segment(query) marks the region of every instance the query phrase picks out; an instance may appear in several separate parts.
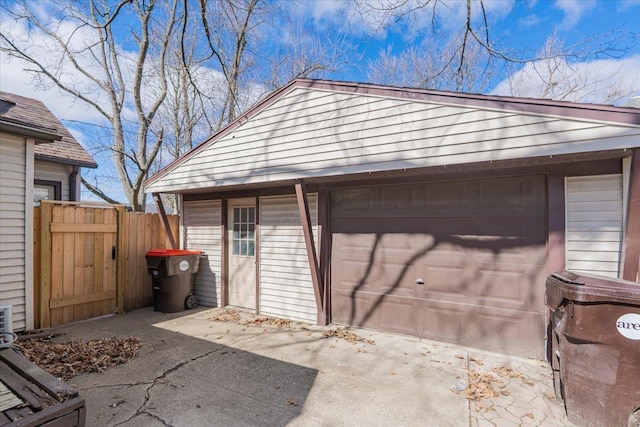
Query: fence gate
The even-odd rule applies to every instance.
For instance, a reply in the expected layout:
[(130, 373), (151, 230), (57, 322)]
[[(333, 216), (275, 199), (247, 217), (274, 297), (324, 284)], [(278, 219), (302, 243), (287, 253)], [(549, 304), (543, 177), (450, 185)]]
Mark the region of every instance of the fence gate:
[(40, 232), (39, 250), (40, 254), (40, 270), (39, 275), (40, 291), (38, 297), (40, 327), (48, 327), (78, 321), (116, 312), (118, 293), (116, 275), (117, 275), (118, 217), (122, 211), (112, 206), (82, 206), (57, 202), (42, 201), (39, 214)]

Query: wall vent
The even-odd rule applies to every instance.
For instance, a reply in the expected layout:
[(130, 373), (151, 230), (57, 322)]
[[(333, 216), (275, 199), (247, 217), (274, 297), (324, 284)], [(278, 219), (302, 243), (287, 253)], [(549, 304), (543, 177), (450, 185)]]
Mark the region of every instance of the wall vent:
[(11, 306), (0, 306), (0, 332), (12, 332), (12, 318), (11, 314), (12, 314)]

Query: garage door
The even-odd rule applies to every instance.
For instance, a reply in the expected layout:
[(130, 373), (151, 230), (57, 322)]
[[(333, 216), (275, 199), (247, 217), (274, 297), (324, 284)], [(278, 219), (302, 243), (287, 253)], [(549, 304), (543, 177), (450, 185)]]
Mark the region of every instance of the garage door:
[(546, 274), (546, 185), (544, 177), (509, 178), (345, 189), (332, 192), (332, 217), (331, 312), (333, 321), (451, 342), (526, 357), (544, 358), (544, 289)]

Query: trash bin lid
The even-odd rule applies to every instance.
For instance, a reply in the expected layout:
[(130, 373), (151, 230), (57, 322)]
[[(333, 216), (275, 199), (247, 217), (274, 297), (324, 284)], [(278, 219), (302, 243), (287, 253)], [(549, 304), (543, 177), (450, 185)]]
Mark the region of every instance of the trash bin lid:
[(561, 304), (563, 299), (567, 299), (580, 302), (609, 302), (636, 305), (640, 306), (640, 283), (628, 281), (620, 279), (579, 273), (564, 270), (548, 276), (546, 283), (547, 295), (547, 305), (555, 309)]
[(181, 256), (188, 255), (202, 255), (204, 251), (194, 250), (167, 249), (150, 249), (146, 254), (146, 256), (161, 257)]

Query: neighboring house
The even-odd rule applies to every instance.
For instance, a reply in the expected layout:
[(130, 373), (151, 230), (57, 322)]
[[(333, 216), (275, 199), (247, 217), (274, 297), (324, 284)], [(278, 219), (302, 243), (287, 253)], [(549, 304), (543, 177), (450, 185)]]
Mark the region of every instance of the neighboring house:
[(322, 324), (331, 321), (458, 343), (521, 356), (545, 358), (545, 280), (548, 274), (566, 268), (614, 277), (637, 278), (640, 243), (640, 109), (388, 87), (365, 84), (299, 79), (280, 89), (205, 142), (146, 181), (146, 192), (181, 194), (181, 245), (206, 252), (196, 279), (196, 292), (204, 305), (241, 307), (255, 312)]
[(10, 318), (13, 331), (33, 328), (33, 205), (43, 199), (79, 201), (81, 167), (97, 168), (94, 160), (50, 111), (40, 101), (0, 91), (0, 308), (0, 317), (5, 328), (9, 325), (6, 319)]

